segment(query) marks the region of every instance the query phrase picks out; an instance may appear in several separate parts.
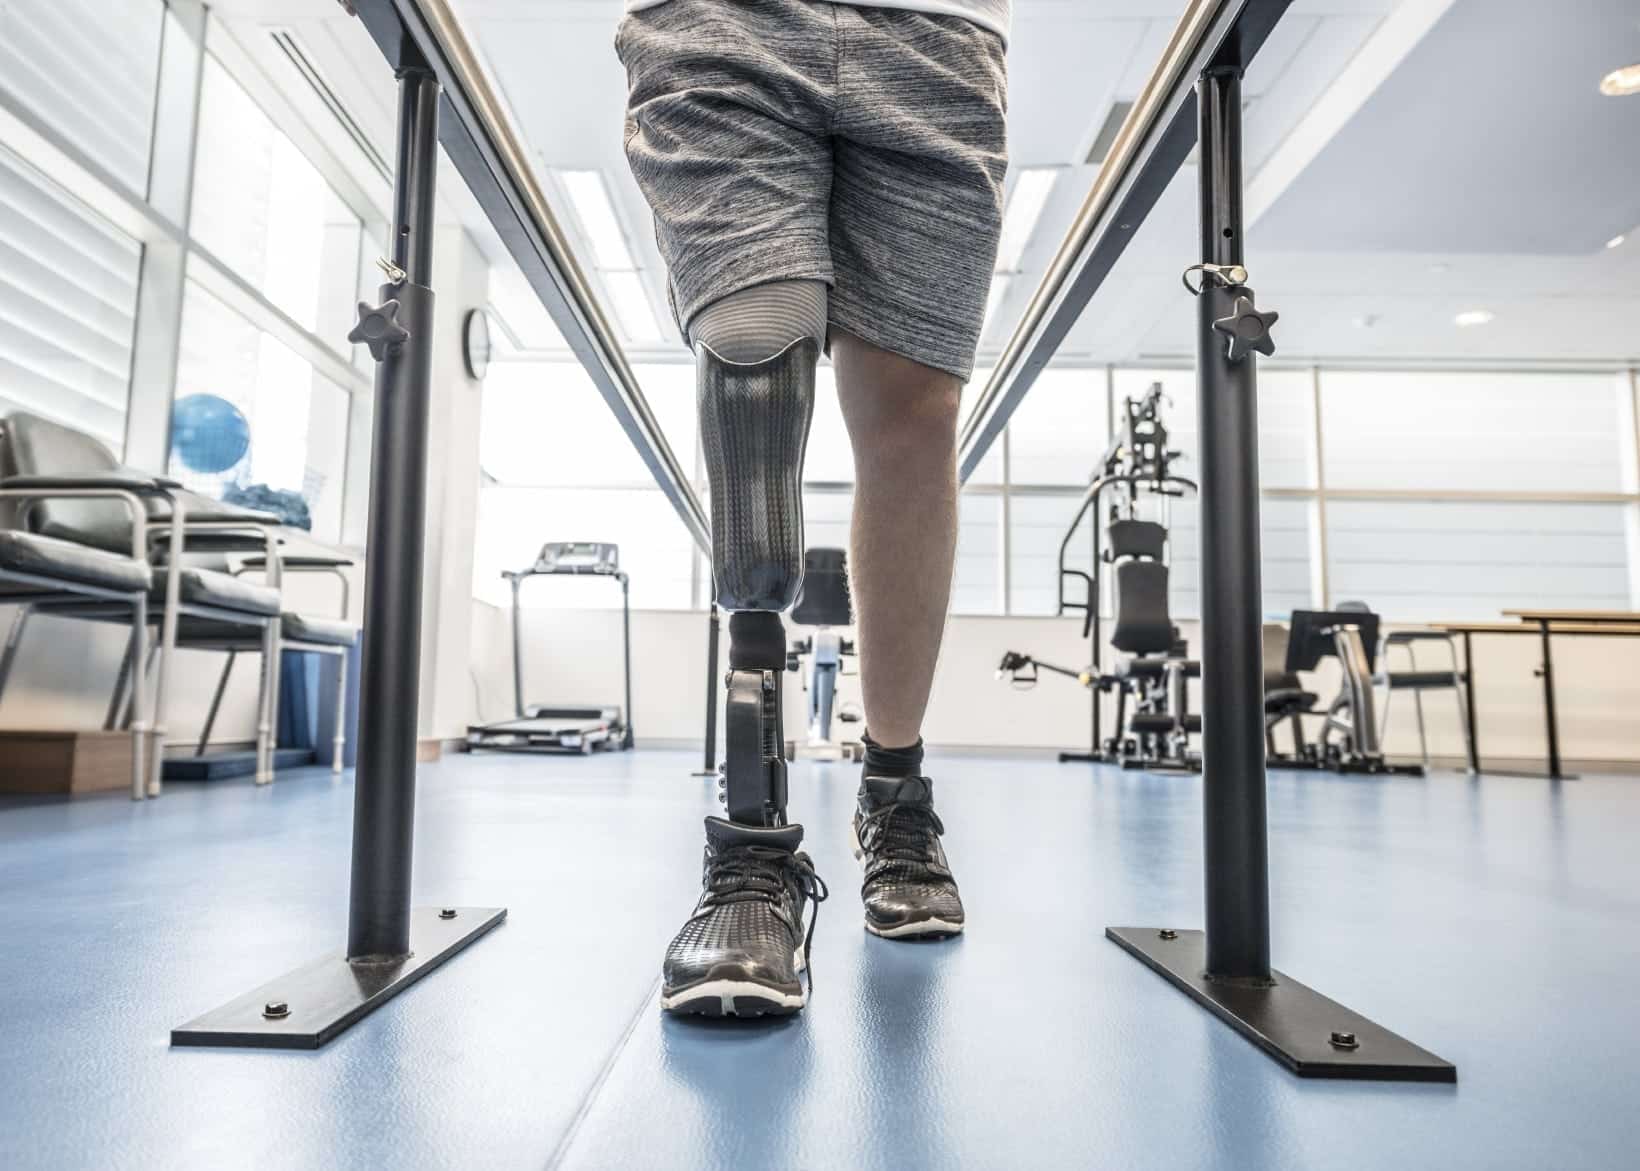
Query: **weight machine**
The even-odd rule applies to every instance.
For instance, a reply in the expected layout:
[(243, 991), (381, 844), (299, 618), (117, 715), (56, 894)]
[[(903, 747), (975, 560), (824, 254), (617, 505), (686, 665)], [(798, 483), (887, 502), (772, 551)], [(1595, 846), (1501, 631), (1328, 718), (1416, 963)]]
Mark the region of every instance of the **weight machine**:
[[(1180, 453), (1170, 450), (1162, 410), (1165, 399), (1161, 383), (1152, 384), (1144, 396), (1125, 400), (1123, 427), (1107, 448), (1061, 542), (1058, 554), (1057, 614), (1080, 610), (1084, 616), (1082, 636), (1090, 641), (1090, 667), (1075, 671), (1016, 652), (1005, 652), (997, 674), (1026, 689), (1036, 683), (1038, 668), (1073, 678), (1092, 691), (1089, 751), (1059, 753), (1059, 760), (1121, 763), (1124, 767), (1192, 771), (1200, 767), (1199, 755), (1191, 748), (1190, 737), (1200, 732), (1201, 717), (1188, 711), (1188, 682), (1200, 675), (1200, 663), (1192, 659), (1169, 614), (1166, 507), (1170, 500), (1195, 493), (1195, 483), (1171, 470)], [(1116, 616), (1110, 645), (1128, 656), (1104, 671), (1100, 579), (1105, 565), (1115, 577)], [(1092, 573), (1065, 565), (1072, 542), (1089, 512), (1095, 513)], [(1100, 694), (1114, 692), (1117, 698), (1116, 733), (1108, 738), (1102, 736)], [(1138, 506), (1145, 495), (1161, 500), (1163, 521), (1141, 519)], [(1081, 601), (1067, 596), (1067, 579), (1081, 579), (1086, 590)], [(1107, 494), (1113, 496), (1106, 514), (1100, 515)]]

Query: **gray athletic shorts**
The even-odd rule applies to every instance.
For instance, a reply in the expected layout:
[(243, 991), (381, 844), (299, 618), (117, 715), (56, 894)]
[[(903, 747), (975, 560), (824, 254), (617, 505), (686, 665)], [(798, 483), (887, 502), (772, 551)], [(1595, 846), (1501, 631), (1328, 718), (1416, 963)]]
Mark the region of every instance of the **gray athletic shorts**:
[(755, 284), (784, 279), (820, 279), (830, 284), (829, 322), (882, 348), (968, 379), (978, 343), (999, 237), (1006, 165), (1004, 44), (995, 34), (958, 17), (803, 0), (670, 0), (625, 16), (616, 34), (616, 50), (627, 70), (630, 89), (625, 148), (634, 175), (654, 212), (657, 241), (669, 269), (672, 309), (681, 329), (711, 301)]

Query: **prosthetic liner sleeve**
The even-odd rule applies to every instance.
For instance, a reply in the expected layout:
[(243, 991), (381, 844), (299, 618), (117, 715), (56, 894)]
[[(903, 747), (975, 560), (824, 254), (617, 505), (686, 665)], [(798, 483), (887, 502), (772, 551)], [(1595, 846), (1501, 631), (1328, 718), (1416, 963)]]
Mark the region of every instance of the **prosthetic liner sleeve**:
[(728, 611), (786, 609), (796, 600), (803, 574), (802, 464), (813, 406), (818, 347), (813, 337), (796, 340), (769, 360), (743, 364), (726, 361), (701, 342), (697, 347), (697, 394), (701, 436), (711, 491), (713, 565), (717, 605)]

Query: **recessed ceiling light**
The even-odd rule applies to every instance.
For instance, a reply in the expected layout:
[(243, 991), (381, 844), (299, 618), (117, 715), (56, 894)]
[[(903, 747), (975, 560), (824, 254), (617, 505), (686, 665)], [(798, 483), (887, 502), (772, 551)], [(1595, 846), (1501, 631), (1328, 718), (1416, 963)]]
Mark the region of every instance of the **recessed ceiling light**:
[(1614, 249), (1620, 247), (1626, 240), (1626, 234), (1619, 234), (1606, 242), (1605, 249)]
[(1457, 314), (1454, 319), (1454, 323), (1460, 327), (1470, 327), (1484, 325), (1494, 320), (1494, 315), (1491, 311), (1483, 309), (1465, 310)]
[(1614, 70), (1603, 78), (1600, 83), (1600, 92), (1608, 96), (1622, 96), (1640, 94), (1640, 62)]
[(1435, 262), (1430, 264), (1428, 270), (1432, 273), (1439, 274), (1447, 272), (1450, 266), (1446, 263), (1442, 262)]

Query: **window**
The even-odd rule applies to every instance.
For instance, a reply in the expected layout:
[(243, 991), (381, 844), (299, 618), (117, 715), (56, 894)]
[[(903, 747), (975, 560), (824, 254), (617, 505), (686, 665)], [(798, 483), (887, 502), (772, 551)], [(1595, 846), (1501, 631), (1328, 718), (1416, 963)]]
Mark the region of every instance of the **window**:
[[(551, 541), (601, 541), (619, 545), (621, 567), (630, 574), (631, 606), (636, 609), (688, 609), (691, 605), (693, 540), (662, 492), (654, 488), (528, 487), (487, 482), (480, 493), (474, 553), (474, 596), (499, 606), (507, 606), (511, 588), (500, 577), (502, 569), (518, 569), (534, 562), (542, 544)], [(523, 605), (575, 609), (619, 609), (621, 592), (606, 580), (558, 580), (526, 592)]]
[(959, 498), (959, 525), (954, 576), (949, 609), (952, 613), (968, 615), (995, 615), (1003, 612), (1001, 562), (1003, 497), (998, 493), (964, 492)]
[(340, 536), (350, 396), (314, 370), (309, 363), (190, 281), (185, 292), (170, 473), (194, 490), (219, 499), (277, 512), (298, 525), (304, 508), (314, 536), (332, 541)]
[(1623, 489), (1624, 444), (1632, 442), (1622, 425), (1622, 387), (1610, 374), (1327, 372), (1321, 381), (1327, 488), (1375, 488), (1527, 492), (1616, 491)]
[(159, 0), (5, 0), (0, 6), (0, 88), (5, 88), (134, 193), (145, 192), (165, 5)]
[(70, 198), (10, 153), (0, 148), (0, 413), (23, 408), (94, 435), (117, 453), (123, 450), (141, 255), (140, 246)]
[(1011, 418), (1008, 426), (1009, 480), (1014, 485), (1072, 485), (1085, 488), (1095, 473), (1109, 440), (1107, 378), (1104, 367), (1088, 368), (1051, 368), (1042, 372)]
[[(622, 565), (631, 574), (631, 604), (642, 609), (688, 609), (693, 603), (694, 541), (585, 372), (574, 362), (509, 361), (493, 363), (485, 383), (480, 426), (480, 463), (487, 480), (480, 497), (474, 561), (474, 596), (505, 606), (509, 590), (499, 573), (530, 563), (547, 541), (607, 541), (620, 545)], [(661, 427), (686, 473), (694, 469), (695, 421), (692, 366), (674, 364), (636, 367)], [(565, 582), (540, 604), (592, 608), (619, 607), (620, 594), (603, 583)]]
[(191, 230), (201, 245), (300, 325), (342, 352), (348, 350), (345, 338), (354, 318), (362, 232), (360, 221), (289, 138), (279, 130), (213, 56), (206, 55), (202, 81)]
[(1625, 508), (1622, 504), (1331, 500), (1327, 506), (1329, 572), (1332, 598), (1363, 601), (1390, 620), (1435, 620), (1495, 616), (1505, 607), (1628, 609), (1630, 594)]

